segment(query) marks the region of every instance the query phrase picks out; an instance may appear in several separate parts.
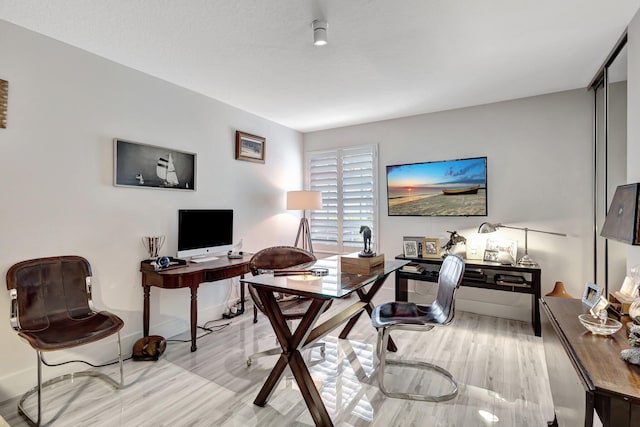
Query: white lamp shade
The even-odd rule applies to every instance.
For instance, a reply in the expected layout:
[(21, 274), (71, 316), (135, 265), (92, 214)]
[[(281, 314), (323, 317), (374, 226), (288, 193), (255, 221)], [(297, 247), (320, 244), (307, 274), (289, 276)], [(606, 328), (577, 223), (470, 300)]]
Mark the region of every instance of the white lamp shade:
[(287, 194), (287, 210), (316, 210), (322, 208), (322, 193), (318, 191), (289, 191)]

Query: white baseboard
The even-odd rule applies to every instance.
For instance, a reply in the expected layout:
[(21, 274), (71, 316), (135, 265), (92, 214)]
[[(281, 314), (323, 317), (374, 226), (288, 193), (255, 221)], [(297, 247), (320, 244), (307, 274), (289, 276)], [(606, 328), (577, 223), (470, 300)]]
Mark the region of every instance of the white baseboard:
[[(491, 316), (522, 321), (531, 322), (532, 312), (531, 295), (506, 292), (487, 289), (465, 288), (461, 288), (457, 291), (456, 298), (456, 309), (483, 315)], [(426, 304), (430, 303), (435, 299), (437, 286), (422, 285), (418, 282), (413, 288), (409, 287), (409, 301)]]

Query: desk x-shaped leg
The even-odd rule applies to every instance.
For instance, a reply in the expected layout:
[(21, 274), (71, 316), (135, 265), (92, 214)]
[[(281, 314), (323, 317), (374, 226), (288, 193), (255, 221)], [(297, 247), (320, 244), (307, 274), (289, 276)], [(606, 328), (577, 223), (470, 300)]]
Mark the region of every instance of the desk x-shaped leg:
[[(372, 302), (372, 299), (382, 286), (387, 277), (387, 274), (377, 279), (372, 285), (368, 292), (366, 291), (364, 287), (359, 289), (356, 291), (360, 299), (360, 301), (366, 304), (364, 307), (370, 317), (375, 307)], [(346, 339), (348, 335), (357, 322), (362, 312), (361, 310), (359, 313), (352, 317), (351, 317), (339, 336), (340, 339)], [(387, 347), (387, 351), (396, 352), (397, 348), (391, 337), (390, 336)]]
[(257, 292), (263, 304), (265, 313), (273, 328), (279, 343), (282, 348), (282, 353), (256, 398), (253, 404), (263, 407), (278, 383), (286, 366), (289, 365), (310, 413), (318, 426), (333, 426), (332, 422), (300, 352), (308, 335), (324, 310), (331, 301), (327, 299), (313, 299), (309, 309), (299, 323), (293, 334), (290, 330), (272, 291), (256, 287)]
[[(334, 426), (318, 392), (300, 352), (305, 346), (313, 343), (348, 320), (339, 337), (345, 340), (362, 313), (365, 309), (371, 317), (374, 307), (372, 300), (383, 284), (387, 275), (377, 279), (371, 286), (368, 292), (363, 288), (356, 290), (360, 300), (322, 323), (314, 329), (315, 324), (330, 302), (330, 299), (317, 297), (313, 299), (309, 308), (293, 333), (289, 328), (272, 291), (261, 287), (254, 287), (263, 305), (265, 314), (270, 321), (282, 350), (280, 357), (265, 382), (254, 402), (257, 406), (264, 406), (278, 383), (286, 366), (289, 366), (299, 387), (309, 411), (317, 426)], [(389, 351), (396, 351), (396, 347), (390, 337), (387, 347)]]

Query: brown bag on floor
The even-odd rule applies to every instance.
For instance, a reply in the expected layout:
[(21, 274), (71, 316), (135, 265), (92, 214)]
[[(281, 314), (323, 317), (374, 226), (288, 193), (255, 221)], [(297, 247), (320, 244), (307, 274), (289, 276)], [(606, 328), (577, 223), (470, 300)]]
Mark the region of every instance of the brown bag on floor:
[(151, 335), (140, 339), (134, 344), (133, 348), (132, 359), (136, 361), (157, 361), (159, 357), (163, 354), (166, 348), (166, 341), (164, 337), (156, 335)]

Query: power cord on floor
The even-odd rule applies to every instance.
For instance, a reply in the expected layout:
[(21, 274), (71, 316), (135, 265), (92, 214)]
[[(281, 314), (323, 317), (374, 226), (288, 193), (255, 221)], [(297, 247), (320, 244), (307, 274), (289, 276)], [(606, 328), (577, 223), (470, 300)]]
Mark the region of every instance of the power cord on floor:
[[(99, 368), (108, 366), (113, 365), (119, 363), (119, 360), (116, 360), (102, 364), (93, 364), (89, 362), (82, 360), (71, 360), (58, 363), (48, 363), (45, 359), (43, 354), (41, 358), (43, 364), (49, 367), (57, 367), (72, 363), (83, 363), (94, 368)], [(232, 322), (229, 322), (210, 328), (206, 326), (215, 321), (209, 321), (204, 324), (204, 326), (198, 326), (198, 328), (206, 331), (206, 333), (196, 337), (197, 340), (208, 335), (212, 333), (218, 332), (224, 329), (229, 326)], [(166, 339), (167, 343), (172, 342), (178, 342), (183, 343), (192, 342), (189, 338), (188, 340), (167, 340)], [(124, 361), (122, 362), (132, 359), (132, 355), (122, 359)]]
[[(228, 322), (224, 324), (218, 325), (212, 328), (207, 327), (208, 324), (215, 321), (209, 321), (204, 324), (204, 326), (197, 326), (197, 328), (207, 332), (196, 337), (196, 340), (204, 337), (212, 333), (221, 331), (227, 327), (232, 323)], [(172, 339), (167, 341), (167, 343), (172, 342), (186, 343), (190, 343), (191, 339), (184, 340)]]
[[(71, 360), (63, 362), (57, 363), (48, 363), (45, 359), (43, 354), (41, 358), (43, 364), (49, 367), (56, 367), (65, 365), (71, 363), (83, 363), (92, 367), (97, 368), (104, 367), (112, 365), (119, 363), (119, 360), (114, 360), (114, 361), (96, 365), (86, 361), (82, 360)], [(122, 358), (123, 362), (132, 358), (132, 355), (126, 358)]]

